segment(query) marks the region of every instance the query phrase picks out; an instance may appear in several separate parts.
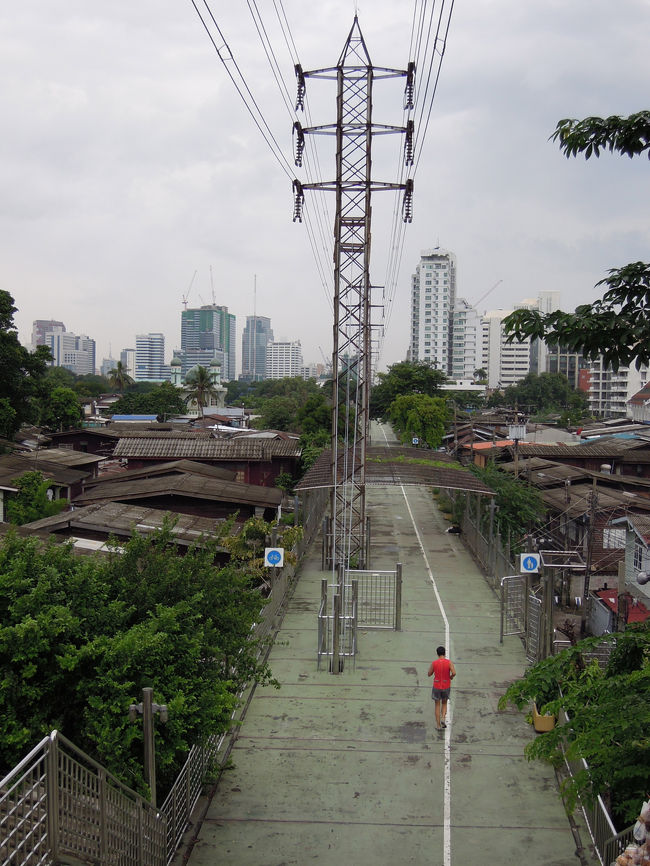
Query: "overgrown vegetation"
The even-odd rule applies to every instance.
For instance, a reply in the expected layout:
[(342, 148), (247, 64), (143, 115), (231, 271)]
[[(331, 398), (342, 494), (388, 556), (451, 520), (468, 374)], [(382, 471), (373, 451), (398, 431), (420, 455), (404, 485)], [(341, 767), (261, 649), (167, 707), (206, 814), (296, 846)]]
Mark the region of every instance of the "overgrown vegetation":
[[(533, 701), (542, 702), (541, 710), (558, 715), (561, 709), (569, 715), (569, 722), (559, 724), (551, 731), (540, 734), (526, 746), (525, 753), (529, 759), (541, 759), (557, 764), (563, 761), (563, 746), (569, 759), (584, 758), (589, 766), (563, 783), (563, 794), (571, 810), (579, 797), (591, 802), (599, 793), (608, 801), (617, 827), (621, 829), (633, 823), (638, 814), (639, 804), (647, 797), (650, 760), (650, 623), (628, 625), (624, 633), (604, 635), (584, 640), (556, 655), (548, 658), (531, 667), (522, 678), (511, 685), (499, 701), (499, 708), (504, 709), (509, 703), (521, 709)], [(584, 653), (603, 641), (613, 644), (608, 665), (603, 672), (595, 661), (586, 663)], [(549, 701), (543, 695), (553, 695)]]
[(512, 552), (517, 553), (521, 551), (525, 535), (544, 517), (545, 510), (539, 491), (521, 478), (516, 478), (498, 469), (494, 463), (490, 462), (485, 467), (471, 466), (470, 470), (495, 493), (495, 526), (504, 541), (509, 538)]
[[(39, 545), (38, 540), (10, 534), (0, 542), (0, 775), (4, 775), (40, 739), (55, 727), (133, 788), (146, 793), (142, 765), (142, 726), (128, 722), (128, 705), (139, 700), (143, 686), (153, 686), (156, 700), (169, 706), (169, 721), (155, 728), (159, 788), (163, 794), (177, 774), (189, 748), (210, 734), (227, 730), (241, 685), (248, 681), (276, 684), (266, 663), (259, 658), (260, 643), (250, 632), (263, 607), (264, 571), (262, 567), (265, 539), (271, 527), (257, 518), (247, 522), (241, 534), (231, 536), (228, 522), (220, 539), (200, 542), (183, 556), (177, 554), (172, 525), (145, 537), (137, 535), (107, 556), (77, 556), (68, 544)], [(282, 544), (289, 549), (300, 536), (301, 527), (285, 527), (281, 533)], [(214, 566), (217, 546), (229, 547), (232, 558), (227, 567)]]
[(587, 408), (587, 398), (583, 392), (575, 390), (570, 384), (566, 376), (556, 373), (529, 374), (525, 378), (513, 385), (508, 386), (504, 391), (494, 391), (488, 401), (488, 406), (495, 407), (499, 406), (516, 407), (529, 414), (567, 413), (578, 420), (583, 416)]
[(60, 513), (68, 504), (67, 499), (49, 499), (48, 492), (52, 486), (52, 482), (44, 478), (40, 471), (32, 471), (24, 474), (20, 477), (12, 480), (12, 484), (17, 488), (17, 492), (8, 498), (6, 508), (8, 522), (18, 526)]
[(377, 383), (372, 389), (370, 397), (370, 416), (377, 419), (388, 418), (391, 405), (397, 397), (415, 394), (433, 397), (439, 393), (441, 385), (445, 383), (447, 377), (442, 371), (437, 369), (429, 362), (400, 362), (389, 366), (387, 373), (377, 373)]

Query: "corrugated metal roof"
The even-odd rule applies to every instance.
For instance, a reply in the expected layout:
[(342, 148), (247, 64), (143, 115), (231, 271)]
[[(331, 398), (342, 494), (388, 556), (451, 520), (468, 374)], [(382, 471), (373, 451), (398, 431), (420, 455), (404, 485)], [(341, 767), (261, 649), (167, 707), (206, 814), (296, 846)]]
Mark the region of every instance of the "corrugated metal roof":
[(283, 494), (280, 489), (273, 487), (266, 487), (187, 473), (124, 481), (111, 479), (96, 485), (75, 500), (75, 503), (87, 504), (103, 500), (119, 500), (145, 498), (153, 496), (175, 495), (220, 502), (242, 504), (263, 507), (276, 507), (280, 504)]
[[(488, 487), (469, 471), (461, 469), (455, 461), (450, 462), (449, 468), (417, 463), (401, 462), (397, 459), (402, 449), (378, 448), (377, 452), (385, 452), (389, 455), (380, 462), (374, 462), (371, 458), (366, 461), (366, 485), (388, 485), (413, 484), (463, 490), (467, 490), (489, 496), (496, 495)], [(331, 452), (328, 450), (321, 453), (318, 459), (297, 486), (297, 490), (304, 490), (331, 487)], [(448, 457), (431, 451), (426, 452), (416, 449), (405, 449), (415, 453), (418, 459), (437, 460), (437, 456)]]
[(121, 471), (117, 474), (113, 472), (105, 475), (100, 474), (97, 478), (89, 479), (85, 484), (85, 490), (91, 489), (91, 487), (109, 480), (118, 482), (129, 481), (139, 478), (188, 473), (215, 478), (221, 478), (225, 480), (234, 481), (237, 474), (235, 470), (229, 470), (224, 467), (183, 459), (161, 463), (154, 464), (137, 469)]
[(130, 537), (134, 530), (145, 533), (161, 528), (166, 519), (174, 522), (173, 535), (180, 544), (192, 544), (202, 536), (214, 536), (216, 527), (225, 521), (185, 514), (172, 514), (168, 511), (135, 505), (112, 502), (87, 506), (27, 524), (23, 529), (55, 531), (65, 529), (116, 535), (122, 537)]
[(295, 458), (300, 456), (301, 451), (299, 442), (294, 440), (221, 439), (207, 438), (198, 438), (194, 436), (183, 437), (176, 435), (168, 437), (130, 437), (120, 439), (114, 451), (114, 457), (150, 459), (173, 458), (204, 459), (227, 461), (231, 460), (266, 461), (280, 457)]
[(54, 462), (48, 461), (43, 455), (44, 451), (8, 454), (0, 456), (0, 486), (11, 486), (12, 479), (19, 477), (27, 472), (38, 471), (46, 478), (57, 484), (68, 486), (81, 481), (89, 476), (90, 470), (71, 469)]

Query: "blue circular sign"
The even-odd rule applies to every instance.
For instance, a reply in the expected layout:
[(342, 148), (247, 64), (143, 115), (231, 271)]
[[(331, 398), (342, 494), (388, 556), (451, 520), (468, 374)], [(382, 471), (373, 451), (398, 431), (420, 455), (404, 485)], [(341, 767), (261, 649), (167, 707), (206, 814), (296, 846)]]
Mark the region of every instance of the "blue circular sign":
[(270, 550), (267, 555), (267, 561), (273, 565), (277, 565), (281, 560), (281, 553), (277, 550)]
[(539, 568), (539, 557), (537, 556), (528, 555), (523, 558), (522, 563), (523, 570), (530, 572), (535, 571)]

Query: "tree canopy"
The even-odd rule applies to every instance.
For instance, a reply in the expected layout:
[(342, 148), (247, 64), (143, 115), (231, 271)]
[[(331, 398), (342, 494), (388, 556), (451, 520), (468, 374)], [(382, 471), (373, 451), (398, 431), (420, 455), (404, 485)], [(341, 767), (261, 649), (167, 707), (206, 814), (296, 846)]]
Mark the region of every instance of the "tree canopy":
[(410, 393), (396, 397), (389, 407), (389, 417), (394, 427), (400, 434), (401, 440), (410, 444), (413, 437), (418, 437), (423, 444), (436, 448), (441, 444), (449, 414), (444, 399), (421, 394)]
[[(511, 341), (529, 338), (544, 339), (548, 345), (561, 345), (574, 352), (581, 352), (585, 358), (595, 360), (602, 356), (604, 363), (614, 369), (635, 362), (637, 367), (650, 363), (650, 264), (639, 261), (608, 270), (608, 276), (595, 285), (608, 287), (602, 297), (593, 303), (578, 306), (573, 314), (555, 311), (546, 314), (532, 310), (517, 310), (504, 319), (504, 327)], [(582, 120), (566, 119), (559, 121), (552, 136), (568, 158), (582, 153), (587, 160), (593, 155), (598, 157), (603, 149), (632, 157), (648, 152), (650, 158), (650, 111), (641, 111), (628, 117), (612, 116), (607, 118), (589, 117)]]
[(55, 727), (133, 788), (145, 793), (142, 765), (142, 726), (128, 722), (128, 706), (140, 699), (143, 686), (153, 686), (157, 700), (169, 706), (169, 722), (156, 728), (158, 780), (162, 792), (176, 776), (190, 747), (210, 734), (226, 730), (241, 687), (246, 681), (271, 682), (269, 667), (257, 657), (261, 645), (250, 630), (265, 603), (258, 586), (258, 561), (251, 558), (262, 549), (269, 526), (258, 521), (233, 541), (233, 558), (227, 567), (215, 567), (216, 544), (227, 542), (228, 529), (220, 542), (202, 542), (182, 556), (176, 554), (172, 524), (149, 536), (136, 536), (107, 556), (77, 556), (69, 544), (40, 545), (38, 539), (10, 534), (0, 541), (0, 776), (14, 766), (39, 739)]
[(0, 417), (4, 436), (12, 438), (23, 422), (35, 423), (38, 418), (38, 397), (51, 355), (47, 347), (39, 346), (33, 354), (21, 345), (13, 321), (13, 316), (17, 309), (14, 305), (12, 296), (7, 291), (0, 291), (0, 369), (2, 373), (0, 377), (0, 400), (7, 399), (10, 412), (4, 403), (0, 409)]
[(171, 415), (184, 414), (186, 410), (186, 406), (178, 389), (169, 382), (163, 382), (150, 388), (145, 392), (128, 392), (124, 394), (112, 405), (111, 410), (112, 414), (154, 414), (161, 419), (165, 419)]
[[(540, 693), (551, 699), (542, 701), (545, 711), (558, 715), (561, 708), (569, 715), (569, 721), (559, 724), (551, 731), (540, 734), (526, 746), (525, 753), (529, 759), (538, 758), (554, 762), (563, 761), (562, 747), (566, 745), (568, 759), (584, 758), (589, 768), (567, 779), (563, 786), (563, 792), (571, 809), (579, 796), (590, 802), (598, 793), (608, 799), (617, 827), (622, 829), (635, 821), (642, 801), (646, 798), (650, 760), (650, 625), (646, 623), (628, 625), (624, 633), (608, 634), (581, 641), (574, 646), (531, 667), (522, 678), (511, 685), (499, 702), (500, 710), (510, 703), (521, 709), (532, 701), (540, 702)], [(608, 664), (603, 672), (595, 661), (587, 664), (584, 654), (603, 641), (613, 644)]]
[(500, 406), (517, 407), (522, 411), (532, 414), (544, 411), (581, 410), (587, 407), (586, 395), (571, 386), (566, 376), (559, 373), (530, 373), (516, 384), (508, 386), (503, 392), (495, 391), (491, 396), (488, 402), (488, 406)]
[(204, 406), (208, 405), (211, 398), (216, 398), (218, 392), (215, 385), (212, 380), (210, 372), (206, 367), (199, 365), (189, 372), (186, 378), (186, 385), (190, 387), (184, 400), (188, 404), (192, 402), (196, 403), (200, 416), (203, 417)]
[(19, 491), (9, 498), (7, 504), (7, 511), (8, 521), (15, 525), (21, 525), (57, 514), (68, 505), (67, 499), (49, 499), (48, 492), (52, 486), (52, 482), (44, 477), (40, 471), (30, 471), (11, 481)]
[(404, 361), (391, 365), (386, 373), (377, 373), (377, 384), (372, 388), (370, 398), (370, 415), (374, 418), (388, 417), (390, 407), (395, 398), (402, 395), (419, 394), (435, 397), (447, 377), (442, 371), (437, 369), (429, 362), (414, 362)]

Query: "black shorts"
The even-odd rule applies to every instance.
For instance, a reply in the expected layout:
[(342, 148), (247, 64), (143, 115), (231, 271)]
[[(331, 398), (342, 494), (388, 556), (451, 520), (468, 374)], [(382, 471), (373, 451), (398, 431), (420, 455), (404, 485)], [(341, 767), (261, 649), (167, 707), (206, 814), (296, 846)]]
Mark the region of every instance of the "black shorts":
[(444, 689), (436, 689), (435, 686), (432, 690), (432, 700), (448, 700), (450, 693), (450, 688)]

